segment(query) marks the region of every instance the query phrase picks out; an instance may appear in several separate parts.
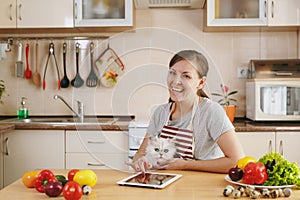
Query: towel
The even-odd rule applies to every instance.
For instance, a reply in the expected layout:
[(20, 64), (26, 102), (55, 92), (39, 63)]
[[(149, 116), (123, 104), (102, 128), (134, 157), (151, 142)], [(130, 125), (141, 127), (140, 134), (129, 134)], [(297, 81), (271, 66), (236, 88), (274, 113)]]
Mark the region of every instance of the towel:
[(2, 60), (6, 58), (6, 50), (7, 44), (6, 43), (2, 43), (1, 45), (0, 43), (0, 60)]

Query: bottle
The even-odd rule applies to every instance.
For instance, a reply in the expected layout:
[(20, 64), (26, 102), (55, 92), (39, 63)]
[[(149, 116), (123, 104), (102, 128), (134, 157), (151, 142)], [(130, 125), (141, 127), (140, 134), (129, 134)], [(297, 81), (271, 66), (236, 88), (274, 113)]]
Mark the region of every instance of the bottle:
[(21, 104), (21, 105), (17, 113), (18, 117), (18, 119), (27, 119), (28, 117), (28, 110), (29, 109), (25, 108), (26, 101), (25, 103), (26, 98), (24, 97), (22, 97)]

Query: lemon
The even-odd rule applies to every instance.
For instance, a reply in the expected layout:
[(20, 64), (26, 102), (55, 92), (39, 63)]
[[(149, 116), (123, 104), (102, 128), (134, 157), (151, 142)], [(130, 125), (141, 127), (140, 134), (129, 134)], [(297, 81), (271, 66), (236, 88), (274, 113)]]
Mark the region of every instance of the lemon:
[(257, 161), (254, 157), (250, 156), (246, 156), (238, 160), (237, 167), (243, 170), (244, 170), (245, 166), (250, 162), (252, 162), (256, 163)]
[(77, 182), (78, 183), (82, 186), (85, 185), (89, 185), (87, 186), (93, 187), (97, 182), (97, 178), (98, 180), (97, 176), (94, 171), (90, 170), (81, 170), (77, 172), (74, 176), (73, 181)]

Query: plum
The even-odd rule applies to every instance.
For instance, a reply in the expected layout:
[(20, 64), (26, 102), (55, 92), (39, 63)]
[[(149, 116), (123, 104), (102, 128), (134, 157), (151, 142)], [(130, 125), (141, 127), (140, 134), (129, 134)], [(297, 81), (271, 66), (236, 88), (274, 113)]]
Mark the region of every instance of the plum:
[(234, 168), (230, 168), (228, 174), (231, 180), (236, 181), (240, 180), (241, 178), (242, 180), (243, 174), (243, 170), (241, 168), (235, 167)]

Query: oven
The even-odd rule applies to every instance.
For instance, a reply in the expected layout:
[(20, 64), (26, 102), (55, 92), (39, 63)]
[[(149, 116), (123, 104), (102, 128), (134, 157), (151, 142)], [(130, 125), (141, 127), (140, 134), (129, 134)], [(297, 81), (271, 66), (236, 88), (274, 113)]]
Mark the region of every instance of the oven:
[[(129, 124), (129, 133), (128, 137), (129, 141), (128, 140), (129, 148), (128, 161), (131, 162), (133, 158), (133, 157), (139, 148), (146, 134), (148, 125), (148, 122), (144, 121), (131, 121)], [(130, 169), (132, 170), (131, 166)]]

